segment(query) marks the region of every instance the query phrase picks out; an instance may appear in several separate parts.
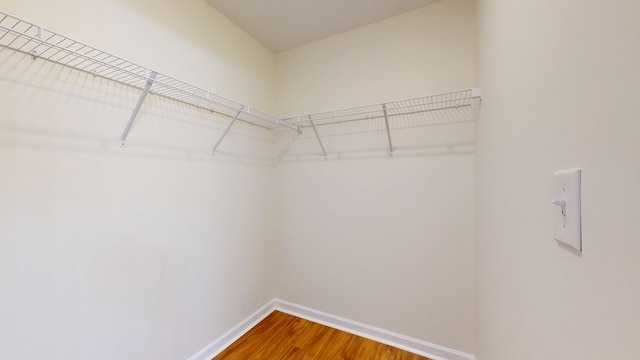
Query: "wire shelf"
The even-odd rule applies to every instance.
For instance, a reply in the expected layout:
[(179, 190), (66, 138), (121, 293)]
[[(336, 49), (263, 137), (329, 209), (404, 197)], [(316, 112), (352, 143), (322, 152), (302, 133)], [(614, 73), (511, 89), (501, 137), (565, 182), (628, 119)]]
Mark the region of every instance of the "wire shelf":
[(159, 95), (233, 118), (238, 113), (237, 120), (268, 129), (273, 129), (283, 126), (280, 120), (276, 117), (213, 93), (164, 74), (158, 73), (147, 68), (47, 29), (0, 11), (0, 46), (31, 55), (34, 60), (41, 59), (65, 66), (116, 82), (142, 89), (152, 80), (149, 93)]
[(470, 107), (473, 99), (479, 97), (474, 92), (474, 88), (457, 91), (380, 104), (356, 107), (351, 108), (292, 117), (281, 119), (286, 123), (304, 128), (313, 126), (333, 125), (346, 122), (371, 120), (397, 117), (398, 116), (420, 114), (422, 113)]
[[(452, 144), (464, 137), (464, 141), (468, 141), (469, 129), (473, 129), (476, 113), (473, 100), (481, 98), (481, 87), (463, 90), (385, 103), (285, 118), (281, 121), (297, 127), (300, 135), (305, 128), (311, 128), (313, 132), (308, 132), (298, 138), (303, 141), (315, 140), (322, 156), (326, 159), (329, 152), (339, 151), (346, 144), (351, 148), (359, 146), (371, 147), (382, 142), (391, 156), (397, 148), (396, 142), (400, 136), (402, 148), (447, 143)], [(344, 136), (352, 136), (353, 142), (335, 141), (335, 138)], [(288, 143), (280, 154), (280, 158), (290, 153), (291, 143)], [(425, 128), (446, 127), (448, 131), (425, 131)], [(455, 129), (455, 136), (451, 136), (451, 129)]]
[[(462, 123), (475, 121), (474, 99), (481, 98), (481, 87), (404, 100), (285, 118), (280, 118), (237, 102), (98, 49), (81, 42), (0, 11), (0, 46), (30, 56), (35, 60), (41, 59), (142, 90), (139, 100), (120, 139), (123, 146), (138, 112), (149, 93), (158, 95), (213, 112), (230, 120), (225, 130), (213, 148), (214, 154), (234, 123), (238, 121), (268, 130), (287, 129), (296, 131), (279, 154), (279, 159), (306, 128), (314, 130), (305, 134), (317, 140), (317, 144), (326, 159), (328, 153), (320, 137), (347, 135), (354, 130), (348, 124), (358, 125), (373, 134), (385, 133), (389, 154), (394, 152), (392, 132), (406, 131), (410, 127), (438, 126), (452, 121)], [(368, 120), (375, 120), (369, 124), (364, 122)]]

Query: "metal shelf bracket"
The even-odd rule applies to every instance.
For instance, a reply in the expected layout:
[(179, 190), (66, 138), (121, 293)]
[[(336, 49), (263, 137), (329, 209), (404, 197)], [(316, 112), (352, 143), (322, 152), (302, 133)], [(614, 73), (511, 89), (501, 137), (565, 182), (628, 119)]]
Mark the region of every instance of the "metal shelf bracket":
[(215, 155), (217, 149), (229, 131), (245, 108), (245, 107), (246, 106), (242, 105), (229, 124), (213, 148), (212, 154)]
[(386, 131), (388, 140), (389, 150), (389, 156), (393, 156), (393, 149), (388, 120), (388, 115), (387, 111), (386, 104), (382, 104), (383, 113), (384, 117)]
[(147, 82), (142, 92), (126, 126), (120, 138), (120, 144), (122, 147), (126, 147), (126, 141), (127, 137), (136, 118), (147, 96), (148, 95), (158, 73), (152, 71), (148, 77)]
[(302, 134), (302, 132), (299, 126), (298, 125), (297, 129), (294, 134), (283, 149), (280, 152), (278, 156), (278, 159), (281, 159), (285, 152), (287, 152), (290, 148), (297, 138), (298, 136)]
[(324, 158), (327, 159), (327, 154), (324, 147), (322, 142), (320, 138), (313, 120), (311, 120), (311, 116), (308, 116), (310, 124), (314, 132), (322, 151)]

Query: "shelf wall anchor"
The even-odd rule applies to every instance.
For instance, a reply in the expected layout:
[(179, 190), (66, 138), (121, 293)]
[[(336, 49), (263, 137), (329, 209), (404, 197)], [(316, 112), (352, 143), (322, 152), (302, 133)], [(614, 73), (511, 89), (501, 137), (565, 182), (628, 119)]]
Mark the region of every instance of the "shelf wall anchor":
[[(37, 39), (41, 41), (43, 40), (43, 28), (41, 27), (37, 27), (37, 31), (36, 38)], [(33, 49), (30, 53), (31, 56), (33, 61), (35, 61), (37, 60), (39, 55), (37, 51), (38, 50)]]
[(479, 87), (472, 88), (471, 91), (471, 97), (474, 98), (478, 98), (482, 99), (482, 86), (477, 86)]
[(325, 161), (327, 158), (327, 154), (318, 133), (314, 123), (310, 116), (308, 116), (309, 120), (309, 121), (317, 139), (322, 151)]
[(229, 131), (245, 108), (245, 107), (246, 106), (242, 105), (229, 124), (213, 148), (212, 154), (215, 155), (217, 149), (221, 143), (222, 141)]
[(383, 113), (387, 135), (389, 148), (389, 156), (393, 156), (393, 149), (388, 120), (388, 115), (387, 111), (386, 104), (382, 104)]
[(127, 137), (136, 118), (147, 96), (148, 95), (157, 75), (156, 71), (152, 71), (148, 77), (147, 82), (139, 99), (122, 134), (120, 138), (120, 144), (122, 147), (126, 147), (126, 141)]

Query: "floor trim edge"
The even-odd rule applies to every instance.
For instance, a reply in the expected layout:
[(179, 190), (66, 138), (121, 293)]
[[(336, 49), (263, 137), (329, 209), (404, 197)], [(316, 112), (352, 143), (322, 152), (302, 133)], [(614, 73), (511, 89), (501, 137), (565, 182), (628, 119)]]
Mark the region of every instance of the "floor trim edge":
[(275, 310), (292, 315), (385, 344), (423, 356), (436, 360), (476, 360), (474, 355), (403, 335), (362, 323), (313, 309), (294, 303), (275, 298), (253, 313), (192, 356), (187, 360), (211, 360)]
[(217, 338), (198, 352), (189, 358), (188, 360), (210, 360), (216, 356), (265, 318), (267, 316), (274, 311), (275, 305), (275, 299), (273, 299), (229, 330)]
[(426, 357), (436, 360), (474, 360), (475, 356), (467, 353), (424, 341), (358, 322), (323, 312), (290, 302), (278, 299), (272, 300), (276, 310), (296, 316), (353, 334), (360, 336)]

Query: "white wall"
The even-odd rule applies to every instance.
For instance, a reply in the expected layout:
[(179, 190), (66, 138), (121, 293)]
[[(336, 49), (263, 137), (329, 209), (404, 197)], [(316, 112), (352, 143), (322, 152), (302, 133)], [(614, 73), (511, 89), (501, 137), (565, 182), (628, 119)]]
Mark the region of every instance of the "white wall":
[[(463, 351), (474, 352), (474, 217), (473, 212), (474, 184), (474, 157), (473, 153), (449, 154), (445, 151), (430, 156), (318, 161), (295, 161), (278, 164), (280, 211), (278, 245), (277, 297)], [(474, 77), (474, 2), (463, 0), (446, 0), (421, 9), (277, 55), (279, 112), (283, 114), (303, 113), (426, 95), (450, 89), (473, 87)], [(326, 146), (329, 153), (336, 149)]]
[(281, 116), (297, 115), (410, 98), (472, 87), (474, 76), (475, 13), (474, 2), (469, 0), (443, 0), (429, 6), (335, 36), (277, 54), (277, 111)]
[(2, 6), (3, 11), (63, 34), (126, 59), (240, 102), (275, 114), (275, 58), (271, 52), (204, 1), (164, 1), (160, 4), (152, 0), (122, 0), (96, 1), (63, 0), (58, 1), (26, 0), (4, 0)]
[[(485, 91), (478, 131), (476, 168), (478, 261), (478, 360), (545, 359), (636, 359), (640, 357), (640, 251), (638, 215), (640, 211), (640, 125), (638, 121), (637, 90), (640, 83), (640, 22), (640, 2), (624, 1), (479, 0), (478, 9), (478, 75)], [(552, 172), (569, 167), (582, 167), (582, 207), (583, 253), (577, 255), (557, 245), (552, 233)]]
[[(243, 153), (238, 157), (210, 158), (211, 147), (227, 122), (207, 114), (151, 95), (132, 131), (126, 150), (116, 144), (140, 92), (5, 50), (0, 51), (0, 257), (0, 359), (186, 359), (274, 296), (268, 243), (272, 241), (274, 218), (271, 210), (274, 167), (246, 164), (257, 154), (270, 150), (273, 142), (266, 134), (238, 127), (220, 147), (224, 152)], [(1, 9), (156, 69), (266, 110), (274, 110), (273, 87), (275, 56), (203, 2), (166, 1), (161, 4), (143, 1), (111, 1), (89, 2), (68, 0), (64, 1), (4, 1)]]
[(277, 286), (277, 296), (283, 299), (466, 352), (473, 352), (474, 287), (473, 198), (473, 155), (411, 158), (295, 163), (279, 164), (279, 179), (283, 226), (279, 230)]

